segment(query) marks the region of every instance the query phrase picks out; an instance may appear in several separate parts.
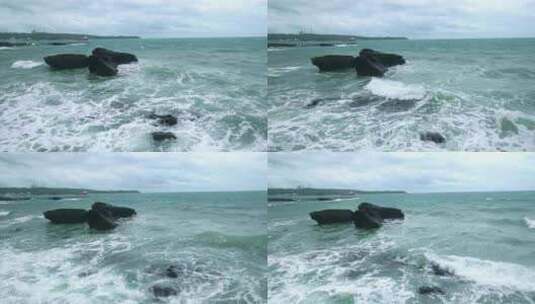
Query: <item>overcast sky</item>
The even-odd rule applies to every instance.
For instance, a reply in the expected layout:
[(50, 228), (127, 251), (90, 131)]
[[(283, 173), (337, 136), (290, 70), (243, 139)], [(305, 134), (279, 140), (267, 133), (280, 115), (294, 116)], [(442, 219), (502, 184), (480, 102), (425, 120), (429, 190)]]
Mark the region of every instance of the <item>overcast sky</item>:
[(109, 0), (95, 0), (89, 1), (71, 0), (0, 0), (0, 31), (21, 32), (28, 32), (32, 30), (54, 32), (83, 33), (99, 35), (138, 35), (146, 37), (209, 37), (232, 36), (263, 36), (266, 32), (267, 0)]
[(269, 176), (268, 180), (270, 187), (294, 187), (299, 185), (311, 187), (338, 188), (368, 190), (405, 190), (413, 193), (418, 192), (446, 192), (535, 190), (535, 153), (380, 153), (318, 153), (269, 153)]
[(405, 36), (411, 38), (478, 38), (501, 37), (535, 37), (535, 0), (377, 0), (373, 1), (355, 0), (269, 0), (268, 11), (269, 19), (268, 24), (269, 32), (290, 32), (294, 33), (303, 30), (309, 32), (329, 34), (349, 34), (375, 36)]
[(223, 191), (266, 190), (266, 153), (260, 153), (27, 153), (23, 154), (1, 153), (0, 158), (0, 186), (18, 186), (77, 187), (104, 190), (139, 190), (145, 192)]

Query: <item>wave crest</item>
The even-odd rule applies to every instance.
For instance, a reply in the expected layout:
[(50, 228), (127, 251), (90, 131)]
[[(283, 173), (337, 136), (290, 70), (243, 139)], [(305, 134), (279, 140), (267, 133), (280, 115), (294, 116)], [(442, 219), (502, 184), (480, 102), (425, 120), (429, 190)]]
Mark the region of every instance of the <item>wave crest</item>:
[(11, 68), (30, 69), (34, 68), (35, 67), (43, 65), (43, 63), (30, 60), (18, 60), (20, 61), (15, 61), (11, 66)]
[(426, 92), (423, 86), (419, 85), (410, 85), (402, 83), (397, 81), (374, 78), (364, 87), (373, 94), (384, 97), (389, 99), (408, 100), (421, 99), (425, 97)]

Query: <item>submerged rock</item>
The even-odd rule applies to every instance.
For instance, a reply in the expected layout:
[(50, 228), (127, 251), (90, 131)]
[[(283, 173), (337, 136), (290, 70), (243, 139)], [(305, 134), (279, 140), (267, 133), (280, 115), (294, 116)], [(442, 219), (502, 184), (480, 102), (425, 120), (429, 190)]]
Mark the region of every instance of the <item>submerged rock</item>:
[(168, 114), (169, 115), (158, 115), (153, 113), (148, 116), (149, 119), (153, 119), (157, 120), (159, 124), (168, 126), (172, 126), (177, 124), (177, 122), (178, 122), (176, 117)]
[(310, 213), (310, 217), (314, 220), (320, 225), (326, 224), (343, 223), (349, 222), (353, 221), (353, 211), (349, 210), (335, 209), (325, 209), (327, 210), (316, 211)]
[(311, 59), (312, 64), (318, 67), (320, 71), (334, 71), (338, 70), (351, 69), (355, 67), (355, 57), (351, 56), (343, 55), (326, 55), (328, 56), (315, 57)]
[(359, 210), (354, 213), (353, 218), (353, 222), (356, 228), (367, 229), (373, 229), (380, 228), (382, 225), (382, 219), (376, 214), (369, 212), (364, 212)]
[(117, 52), (103, 48), (96, 48), (92, 51), (92, 55), (98, 58), (107, 58), (112, 62), (118, 65), (122, 64), (126, 64), (139, 61), (135, 55), (129, 53)]
[(365, 203), (361, 203), (358, 207), (358, 210), (365, 213), (370, 213), (377, 214), (379, 215), (381, 219), (404, 219), (404, 215), (402, 211), (400, 209), (394, 208), (382, 207), (372, 204), (364, 202)]
[(423, 286), (418, 288), (418, 293), (422, 295), (433, 294), (442, 294), (446, 293), (439, 287), (433, 286)]
[(434, 263), (432, 264), (431, 265), (431, 269), (433, 273), (434, 274), (438, 276), (452, 276), (455, 274), (449, 270), (445, 268), (443, 268), (439, 265), (435, 263)]
[(90, 73), (106, 77), (113, 76), (117, 75), (118, 70), (117, 69), (117, 63), (113, 62), (110, 57), (99, 57), (92, 55), (89, 58), (89, 69)]
[(90, 228), (101, 231), (111, 230), (118, 226), (114, 221), (110, 211), (105, 209), (91, 209), (88, 213), (88, 223)]
[(171, 287), (158, 285), (155, 285), (151, 287), (150, 290), (156, 298), (157, 297), (166, 297), (173, 296), (178, 294), (178, 291), (175, 289)]
[(53, 69), (61, 70), (66, 69), (73, 69), (84, 68), (88, 67), (89, 63), (89, 57), (85, 55), (79, 54), (60, 54), (54, 55), (44, 57), (44, 61)]
[(501, 131), (500, 133), (500, 137), (503, 138), (513, 135), (515, 135), (519, 134), (519, 130), (517, 126), (510, 120), (505, 117), (501, 119), (500, 124)]
[(153, 132), (151, 135), (153, 140), (157, 142), (159, 142), (167, 140), (174, 140), (177, 138), (173, 133), (169, 132)]
[(56, 209), (54, 210), (50, 210), (43, 213), (44, 217), (50, 221), (55, 224), (74, 224), (83, 223), (87, 222), (88, 218), (88, 211), (83, 209)]
[(445, 143), (446, 141), (445, 137), (439, 133), (437, 132), (423, 132), (425, 133), (420, 133), (420, 140), (425, 141), (431, 141), (438, 144)]

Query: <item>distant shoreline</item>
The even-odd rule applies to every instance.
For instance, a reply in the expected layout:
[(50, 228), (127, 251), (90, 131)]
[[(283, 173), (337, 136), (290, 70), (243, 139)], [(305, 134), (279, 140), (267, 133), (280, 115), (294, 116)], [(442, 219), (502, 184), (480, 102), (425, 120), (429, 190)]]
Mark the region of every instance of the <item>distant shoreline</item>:
[(84, 41), (92, 39), (139, 39), (142, 37), (136, 36), (104, 36), (84, 34), (60, 33), (34, 32), (29, 33), (15, 32), (0, 32), (0, 40), (29, 40), (33, 41), (50, 40), (63, 40)]

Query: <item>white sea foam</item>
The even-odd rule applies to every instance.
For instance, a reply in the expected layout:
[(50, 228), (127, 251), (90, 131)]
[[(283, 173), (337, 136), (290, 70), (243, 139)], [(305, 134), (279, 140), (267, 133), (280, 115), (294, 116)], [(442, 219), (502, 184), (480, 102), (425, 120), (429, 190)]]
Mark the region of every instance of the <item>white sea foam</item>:
[(268, 70), (268, 76), (271, 77), (278, 77), (286, 73), (292, 72), (301, 69), (301, 67), (299, 66), (288, 66), (286, 67), (269, 67)]
[(425, 96), (426, 92), (423, 86), (419, 85), (411, 85), (405, 84), (401, 82), (376, 78), (374, 78), (364, 87), (368, 90), (373, 94), (391, 99), (409, 100), (414, 99), (421, 99)]
[(12, 68), (29, 69), (43, 65), (43, 63), (30, 60), (18, 60), (20, 61), (15, 61), (11, 66)]
[(524, 218), (524, 219), (527, 225), (530, 229), (535, 229), (535, 220), (531, 219), (527, 217)]
[(507, 288), (513, 290), (517, 290), (531, 292), (535, 291), (535, 270), (518, 264), (502, 262), (498, 262), (470, 257), (456, 256), (441, 256), (427, 252), (426, 256), (429, 260), (441, 266), (450, 270), (458, 276), (474, 282), (477, 284), (497, 288)]
[(0, 47), (0, 50), (7, 50), (14, 49), (12, 47)]
[(13, 224), (17, 224), (24, 223), (30, 221), (35, 218), (39, 218), (36, 216), (28, 215), (26, 216), (18, 217), (11, 220), (10, 223)]
[(0, 216), (6, 216), (10, 214), (10, 211), (0, 211)]

